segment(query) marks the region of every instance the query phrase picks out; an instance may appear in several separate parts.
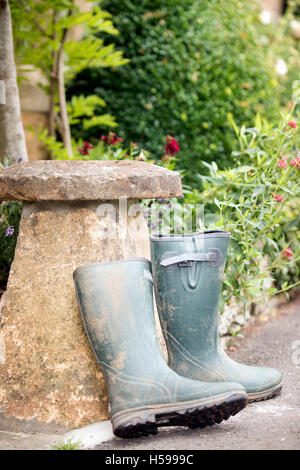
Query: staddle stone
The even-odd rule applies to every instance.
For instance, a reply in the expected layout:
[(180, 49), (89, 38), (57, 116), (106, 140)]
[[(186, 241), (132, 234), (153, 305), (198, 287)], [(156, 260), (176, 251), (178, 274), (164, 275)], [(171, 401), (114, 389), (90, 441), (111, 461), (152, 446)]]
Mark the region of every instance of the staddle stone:
[(75, 201), (116, 200), (120, 198), (135, 199), (142, 199), (162, 197), (176, 197), (181, 196), (181, 179), (179, 174), (156, 165), (137, 161), (80, 161), (59, 160), (55, 161), (41, 161), (19, 164), (11, 167), (0, 173), (0, 200), (43, 201)]
[(7, 289), (1, 300), (0, 357), (0, 428), (14, 430), (41, 430), (41, 426), (74, 428), (108, 418), (108, 400), (104, 381), (85, 334), (76, 299), (72, 275), (74, 270), (84, 263), (103, 262), (131, 257), (150, 257), (148, 230), (138, 202), (143, 198), (172, 197), (181, 196), (180, 176), (176, 173), (144, 162), (121, 161), (39, 161), (16, 165), (0, 173), (0, 200), (23, 200), (23, 208), (14, 260), (10, 272)]

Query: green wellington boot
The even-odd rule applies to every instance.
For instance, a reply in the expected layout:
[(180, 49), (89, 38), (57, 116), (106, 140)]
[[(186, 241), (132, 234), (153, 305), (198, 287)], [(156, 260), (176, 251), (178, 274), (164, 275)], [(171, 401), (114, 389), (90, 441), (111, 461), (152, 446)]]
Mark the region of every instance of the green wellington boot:
[(151, 236), (151, 253), (155, 292), (157, 307), (162, 328), (168, 351), (169, 366), (179, 374), (192, 379), (211, 382), (233, 381), (240, 383), (245, 387), (249, 401), (257, 401), (275, 396), (280, 393), (282, 385), (282, 378), (280, 372), (272, 368), (247, 366), (236, 362), (229, 358), (220, 347), (218, 329), (218, 311), (223, 275), (230, 233), (216, 230), (202, 232), (179, 236)]
[(82, 266), (74, 272), (74, 277), (78, 301), (87, 334), (96, 357), (100, 364), (108, 389), (110, 408), (110, 415), (115, 435), (122, 437), (136, 437), (140, 435), (157, 434), (157, 426), (186, 426), (194, 428), (218, 423), (241, 410), (247, 403), (247, 395), (243, 387), (236, 383), (203, 383), (182, 377), (169, 368), (161, 355), (155, 329), (151, 265), (149, 261), (139, 258), (105, 263), (95, 263)]

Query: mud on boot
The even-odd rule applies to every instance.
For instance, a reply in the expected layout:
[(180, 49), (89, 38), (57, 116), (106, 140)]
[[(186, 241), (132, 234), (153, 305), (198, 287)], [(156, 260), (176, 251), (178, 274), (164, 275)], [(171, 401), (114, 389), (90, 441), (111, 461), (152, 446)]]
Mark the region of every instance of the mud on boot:
[(168, 367), (161, 354), (155, 329), (151, 265), (148, 260), (140, 258), (104, 263), (94, 263), (80, 267), (74, 273), (74, 278), (78, 301), (86, 331), (93, 350), (102, 370), (107, 385), (110, 407), (110, 415), (115, 435), (122, 437), (138, 437), (156, 433), (159, 426), (186, 426), (192, 428), (212, 425), (227, 419), (244, 408), (247, 403), (247, 394), (241, 384), (232, 382), (214, 383), (202, 382), (183, 377)]
[(249, 401), (258, 401), (273, 397), (279, 394), (282, 386), (282, 378), (280, 372), (274, 369), (266, 367), (254, 367), (238, 363), (227, 356), (220, 346), (218, 329), (219, 311), (219, 304), (224, 270), (230, 233), (219, 230), (210, 230), (186, 235), (163, 236), (151, 236), (151, 255), (156, 302), (159, 316), (168, 352), (169, 366), (179, 374), (189, 378), (201, 381), (216, 382), (232, 381), (242, 384), (248, 394)]

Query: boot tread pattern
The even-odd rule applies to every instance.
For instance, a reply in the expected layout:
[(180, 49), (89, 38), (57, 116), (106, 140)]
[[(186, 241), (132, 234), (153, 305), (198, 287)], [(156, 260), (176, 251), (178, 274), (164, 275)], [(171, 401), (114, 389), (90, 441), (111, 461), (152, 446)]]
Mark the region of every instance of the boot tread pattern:
[(244, 394), (236, 394), (229, 397), (220, 403), (209, 406), (204, 405), (189, 407), (184, 410), (161, 413), (150, 412), (145, 416), (136, 416), (128, 422), (119, 426), (114, 429), (114, 434), (119, 437), (124, 438), (130, 438), (145, 437), (151, 434), (157, 434), (157, 428), (164, 426), (184, 426), (192, 429), (201, 428), (219, 423), (236, 414), (247, 405), (247, 399)]
[(248, 402), (251, 403), (263, 401), (273, 398), (281, 394), (282, 386), (280, 386), (280, 387), (276, 389), (272, 392), (265, 396), (253, 398), (251, 398), (251, 394), (248, 395)]

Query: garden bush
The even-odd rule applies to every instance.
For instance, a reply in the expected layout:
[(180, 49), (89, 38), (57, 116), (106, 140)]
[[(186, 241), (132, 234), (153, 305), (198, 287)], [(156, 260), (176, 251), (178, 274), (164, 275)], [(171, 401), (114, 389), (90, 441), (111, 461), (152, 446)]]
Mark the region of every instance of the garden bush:
[[(231, 164), (231, 152), (237, 142), (227, 116), (233, 115), (238, 125), (250, 125), (258, 111), (271, 120), (277, 119), (279, 104), (276, 94), (278, 90), (278, 81), (274, 78), (275, 72), (267, 60), (267, 50), (270, 45), (263, 42), (262, 34), (265, 27), (258, 21), (258, 13), (252, 2), (232, 0), (221, 2), (217, 0), (182, 0), (178, 2), (171, 0), (104, 0), (100, 5), (113, 15), (114, 22), (120, 33), (113, 40), (129, 59), (129, 63), (117, 69), (95, 69), (82, 71), (70, 85), (68, 95), (94, 93), (106, 100), (108, 111), (115, 116), (118, 126), (118, 134), (125, 139), (139, 141), (144, 148), (152, 151), (157, 158), (161, 157), (161, 148), (166, 134), (172, 134), (179, 140), (181, 149), (179, 165), (191, 180), (195, 171), (203, 171), (203, 160), (209, 162), (216, 160), (221, 169)], [(97, 130), (88, 129), (84, 131), (78, 125), (77, 133), (89, 141)]]
[(5, 288), (10, 269), (10, 267), (14, 257), (14, 253), (17, 239), (19, 225), (21, 213), (21, 203), (13, 201), (5, 202), (0, 202), (0, 290)]
[[(216, 227), (230, 231), (232, 235), (224, 281), (223, 299), (226, 304), (234, 296), (245, 304), (253, 299), (262, 299), (280, 292), (286, 292), (291, 288), (299, 285), (300, 261), (300, 215), (299, 211), (300, 199), (300, 155), (299, 148), (300, 126), (290, 115), (286, 116), (277, 128), (260, 119), (259, 114), (256, 119), (255, 127), (239, 129), (233, 122), (239, 144), (239, 151), (235, 152), (236, 163), (231, 169), (220, 170), (215, 162), (206, 165), (209, 171), (209, 176), (197, 175), (203, 185), (203, 191), (191, 190), (186, 195), (185, 202), (204, 204), (206, 228)], [(240, 161), (246, 162), (240, 165)]]

